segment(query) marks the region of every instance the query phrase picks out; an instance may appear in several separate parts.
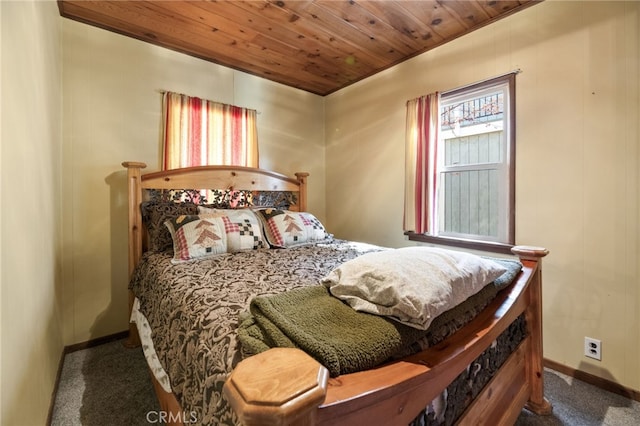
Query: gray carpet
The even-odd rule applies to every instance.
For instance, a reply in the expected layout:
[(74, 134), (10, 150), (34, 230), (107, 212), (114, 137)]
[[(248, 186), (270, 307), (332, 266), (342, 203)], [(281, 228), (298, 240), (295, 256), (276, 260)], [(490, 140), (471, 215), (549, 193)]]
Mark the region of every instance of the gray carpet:
[[(141, 349), (130, 350), (123, 347), (120, 340), (71, 353), (65, 357), (59, 386), (52, 416), (52, 426), (81, 425), (100, 426), (123, 425), (146, 425), (150, 422), (158, 424), (156, 413), (159, 409)], [(587, 426), (596, 425), (619, 426), (636, 426), (640, 424), (640, 403), (606, 391), (551, 370), (545, 370), (546, 395), (553, 405), (553, 415), (542, 417), (523, 411), (517, 422), (516, 426), (558, 425)]]
[[(89, 426), (134, 425), (147, 425), (147, 413), (160, 410), (149, 376), (149, 371), (141, 348), (127, 350), (122, 343), (122, 339), (90, 348), (70, 353), (65, 356), (52, 415), (51, 425), (58, 426), (85, 425)], [(150, 421), (157, 420), (151, 413)]]

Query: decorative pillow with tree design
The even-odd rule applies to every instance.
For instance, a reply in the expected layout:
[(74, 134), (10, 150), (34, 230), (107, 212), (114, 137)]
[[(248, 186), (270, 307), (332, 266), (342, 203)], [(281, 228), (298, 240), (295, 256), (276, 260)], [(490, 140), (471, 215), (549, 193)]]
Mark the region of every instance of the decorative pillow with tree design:
[(257, 210), (257, 214), (263, 224), (264, 235), (271, 247), (284, 248), (305, 244), (320, 242), (330, 239), (331, 235), (327, 233), (324, 226), (313, 214), (306, 212), (296, 212), (269, 208)]
[(208, 215), (183, 215), (166, 221), (165, 224), (172, 236), (174, 252), (172, 263), (180, 263), (193, 260), (207, 258), (226, 253), (262, 248), (261, 234), (259, 225), (248, 220), (234, 222), (228, 216)]

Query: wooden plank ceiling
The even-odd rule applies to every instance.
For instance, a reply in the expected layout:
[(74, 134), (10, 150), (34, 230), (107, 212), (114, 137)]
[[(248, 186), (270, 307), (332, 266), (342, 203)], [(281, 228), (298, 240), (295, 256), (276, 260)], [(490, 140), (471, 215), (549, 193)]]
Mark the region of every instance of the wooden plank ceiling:
[(319, 95), (326, 95), (515, 12), (537, 3), (540, 0), (399, 0), (393, 1), (371, 0), (314, 0), (150, 1), (58, 0), (58, 6), (62, 16), (184, 53)]

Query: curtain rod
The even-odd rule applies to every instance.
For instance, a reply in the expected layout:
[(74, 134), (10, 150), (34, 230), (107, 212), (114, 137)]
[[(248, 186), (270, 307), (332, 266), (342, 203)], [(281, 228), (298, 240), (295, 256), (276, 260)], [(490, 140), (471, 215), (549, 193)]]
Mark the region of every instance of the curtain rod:
[[(512, 74), (518, 74), (524, 72), (519, 68), (493, 77), (492, 77), (474, 82), (466, 85), (440, 92), (440, 95), (444, 95), (453, 92), (465, 89), (476, 85), (481, 84), (494, 79), (498, 79)], [(405, 101), (406, 103), (410, 102), (412, 99)], [(425, 95), (422, 95), (417, 98), (412, 98), (417, 99)]]
[[(175, 92), (168, 90), (161, 89), (157, 89), (156, 91), (161, 94), (163, 95), (167, 93), (175, 93), (184, 96), (193, 97), (216, 103), (229, 105), (234, 106), (240, 108), (248, 109), (252, 109), (253, 108), (242, 107), (224, 102), (216, 101), (211, 100), (196, 96), (188, 95), (183, 93)], [(255, 110), (256, 114), (260, 115), (262, 111)]]
[(480, 84), (484, 83), (491, 80), (498, 79), (512, 74), (516, 74), (522, 73), (522, 70), (520, 68), (495, 76), (481, 80), (462, 86), (444, 91), (441, 91), (441, 95), (443, 95), (456, 91), (464, 89)]

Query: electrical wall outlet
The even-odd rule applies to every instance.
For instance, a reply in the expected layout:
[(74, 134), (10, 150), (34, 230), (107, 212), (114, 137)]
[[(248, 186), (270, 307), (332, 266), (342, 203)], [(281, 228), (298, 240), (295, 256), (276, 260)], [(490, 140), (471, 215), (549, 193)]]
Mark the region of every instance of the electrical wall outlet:
[(597, 360), (601, 360), (601, 342), (600, 340), (588, 337), (585, 337), (584, 348), (584, 355)]

